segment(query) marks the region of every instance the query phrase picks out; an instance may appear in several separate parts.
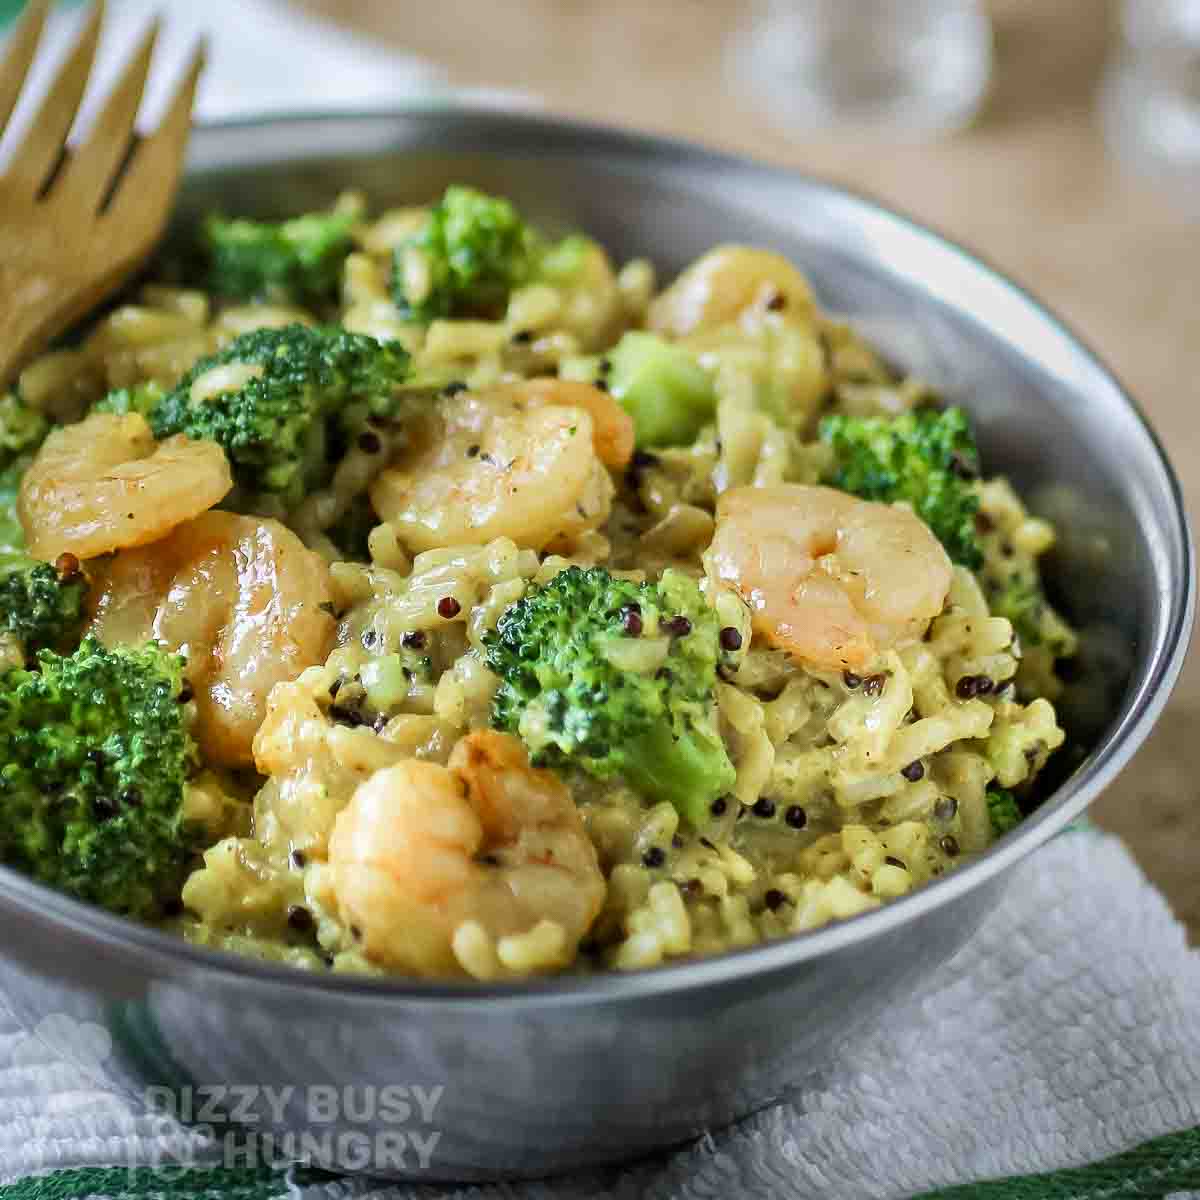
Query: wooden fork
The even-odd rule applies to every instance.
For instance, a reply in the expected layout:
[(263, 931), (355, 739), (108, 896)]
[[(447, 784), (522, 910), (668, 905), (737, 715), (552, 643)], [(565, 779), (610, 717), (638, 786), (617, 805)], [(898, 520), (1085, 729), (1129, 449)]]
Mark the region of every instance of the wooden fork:
[[(133, 131), (158, 31), (157, 21), (148, 29), (82, 144), (68, 149), (66, 144), (91, 71), (103, 18), (103, 0), (97, 0), (79, 37), (0, 181), (0, 391), (24, 363), (128, 278), (152, 250), (165, 228), (186, 149), (196, 85), (204, 60), (203, 47), (197, 48), (158, 128), (145, 139), (135, 140)], [(11, 118), (42, 33), (50, 0), (31, 0), (0, 69), (0, 136)]]

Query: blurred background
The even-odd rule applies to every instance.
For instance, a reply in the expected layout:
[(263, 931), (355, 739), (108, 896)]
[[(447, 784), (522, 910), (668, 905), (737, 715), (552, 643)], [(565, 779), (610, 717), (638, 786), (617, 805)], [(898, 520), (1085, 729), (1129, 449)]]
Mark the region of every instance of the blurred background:
[[(1200, 449), (1195, 415), (1200, 361), (1200, 0), (605, 0), (444, 0), (428, 5), (366, 0), (109, 0), (112, 17), (141, 18), (165, 10), (173, 38), (213, 30), (213, 54), (202, 94), (201, 116), (322, 106), (380, 106), (414, 96), (441, 103), (466, 88), (488, 103), (542, 107), (551, 112), (692, 139), (839, 180), (950, 234), (1026, 285), (1077, 329), (1127, 384), (1155, 424), (1184, 482), (1192, 515), (1200, 511)], [(1200, 732), (1200, 659), (1194, 654), (1163, 720), (1135, 761), (1092, 811), (1099, 823), (1122, 834), (1200, 943)], [(0, 22), (16, 14), (20, 0), (0, 0)]]

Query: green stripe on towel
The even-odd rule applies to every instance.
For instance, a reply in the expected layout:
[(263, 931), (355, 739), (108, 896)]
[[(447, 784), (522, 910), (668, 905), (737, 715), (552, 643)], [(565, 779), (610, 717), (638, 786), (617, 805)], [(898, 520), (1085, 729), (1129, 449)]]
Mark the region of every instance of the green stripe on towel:
[(127, 1197), (162, 1197), (167, 1200), (278, 1200), (288, 1192), (284, 1174), (269, 1168), (217, 1167), (170, 1168), (150, 1167), (74, 1168), (26, 1178), (0, 1188), (0, 1200), (83, 1200), (88, 1197), (110, 1197), (117, 1200)]
[[(1163, 1200), (1177, 1193), (1200, 1190), (1200, 1129), (1192, 1129), (1152, 1140), (1097, 1164), (1046, 1173), (956, 1186), (923, 1195), (916, 1200)], [(198, 1167), (185, 1169), (140, 1167), (132, 1168), (81, 1168), (56, 1171), (0, 1187), (0, 1200), (74, 1200), (161, 1197), (165, 1200), (280, 1200), (289, 1193), (286, 1174), (269, 1168)], [(295, 1183), (332, 1181), (337, 1177), (301, 1170)]]
[(1200, 1129), (1192, 1129), (1151, 1140), (1121, 1154), (1095, 1164), (1041, 1174), (955, 1186), (921, 1196), (916, 1200), (1144, 1200), (1162, 1200), (1177, 1193), (1200, 1189)]

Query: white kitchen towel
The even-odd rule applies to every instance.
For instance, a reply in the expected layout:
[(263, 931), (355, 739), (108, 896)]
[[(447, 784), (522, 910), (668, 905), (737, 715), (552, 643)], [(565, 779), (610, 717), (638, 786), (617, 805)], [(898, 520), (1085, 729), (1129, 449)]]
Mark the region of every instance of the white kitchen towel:
[[(1200, 953), (1188, 950), (1184, 931), (1117, 839), (1091, 831), (1062, 835), (1021, 865), (1003, 901), (974, 938), (914, 996), (899, 998), (887, 1020), (846, 1048), (837, 1073), (737, 1125), (653, 1161), (536, 1184), (455, 1189), (314, 1178), (310, 1172), (222, 1171), (183, 1182), (173, 1173), (161, 1189), (177, 1197), (220, 1194), (268, 1198), (290, 1192), (300, 1200), (345, 1200), (370, 1194), (380, 1200), (669, 1200), (890, 1200), (957, 1186), (950, 1196), (991, 1200), (1039, 1197), (1106, 1198), (1200, 1194), (1200, 1136), (1193, 1132), (1200, 1123)], [(0, 1035), (0, 1183), (59, 1168), (172, 1161), (162, 1129), (118, 1099), (99, 1103), (87, 1056), (103, 1057), (103, 1032), (83, 1030), (70, 1041), (73, 1066), (62, 1062), (64, 1020), (49, 1013), (41, 1037), (6, 1026)], [(153, 1172), (54, 1174), (41, 1193), (30, 1180), (0, 1190), (0, 1200), (145, 1193), (155, 1182)], [(1012, 1178), (1083, 1167), (1048, 1179)], [(1112, 1157), (1175, 1133), (1130, 1157)], [(978, 1180), (1004, 1181), (960, 1190)]]

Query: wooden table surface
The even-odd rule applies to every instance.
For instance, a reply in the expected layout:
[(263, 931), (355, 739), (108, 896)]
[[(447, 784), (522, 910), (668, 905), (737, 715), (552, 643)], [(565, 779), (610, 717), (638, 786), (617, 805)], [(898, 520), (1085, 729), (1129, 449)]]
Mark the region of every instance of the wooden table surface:
[[(1192, 516), (1200, 511), (1200, 444), (1195, 413), (1200, 366), (1200, 211), (1190, 215), (1152, 183), (1120, 169), (1107, 152), (1095, 112), (1095, 92), (1112, 48), (1112, 12), (1104, 0), (995, 0), (997, 66), (992, 96), (972, 130), (932, 145), (883, 146), (781, 133), (723, 73), (723, 51), (755, 15), (755, 4), (733, 0), (506, 0), (441, 0), (435, 5), (400, 4), (383, 0), (298, 0), (302, 5), (442, 64), (456, 84), (513, 87), (539, 95), (550, 111), (688, 138), (843, 180), (917, 216), (971, 246), (1037, 293), (1085, 335), (1138, 397), (1164, 440), (1184, 483)], [(1161, 723), (1135, 760), (1092, 811), (1099, 822), (1121, 834), (1200, 943), (1200, 656), (1193, 654)]]

